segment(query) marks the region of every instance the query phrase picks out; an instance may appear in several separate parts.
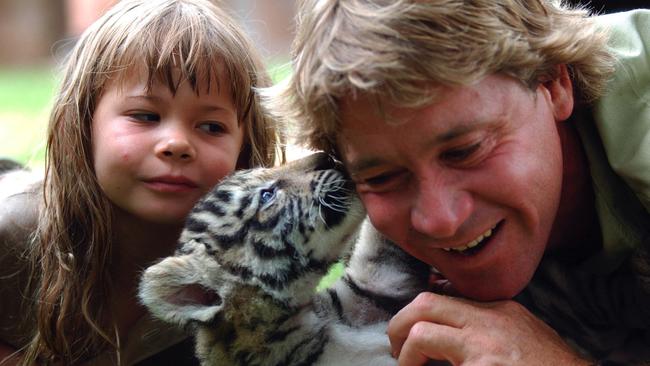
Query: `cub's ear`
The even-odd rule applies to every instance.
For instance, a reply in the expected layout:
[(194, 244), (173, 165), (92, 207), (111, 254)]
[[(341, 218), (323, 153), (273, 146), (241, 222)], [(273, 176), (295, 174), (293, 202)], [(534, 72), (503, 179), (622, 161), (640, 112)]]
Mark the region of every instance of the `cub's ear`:
[(216, 261), (204, 252), (199, 251), (184, 255), (168, 257), (146, 269), (141, 279), (138, 295), (141, 301), (153, 315), (165, 321), (182, 325), (192, 321), (209, 322), (223, 309), (224, 300), (229, 296), (231, 285), (222, 277), (227, 276)]

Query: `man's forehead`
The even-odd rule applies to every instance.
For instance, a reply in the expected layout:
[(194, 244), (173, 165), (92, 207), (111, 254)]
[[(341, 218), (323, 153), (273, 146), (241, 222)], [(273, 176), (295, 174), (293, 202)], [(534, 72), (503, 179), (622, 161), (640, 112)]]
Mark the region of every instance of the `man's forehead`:
[[(337, 102), (340, 116), (342, 121), (353, 123), (360, 118), (373, 118), (381, 119), (386, 123), (394, 125), (405, 123), (409, 121), (421, 108), (425, 108), (443, 99), (447, 93), (453, 91), (456, 87), (434, 84), (422, 86), (422, 93), (417, 101), (397, 101), (385, 94), (375, 93), (352, 92), (341, 98)], [(362, 111), (366, 113), (359, 113)]]
[(476, 131), (505, 131), (508, 118), (513, 106), (514, 100), (509, 97), (511, 90), (494, 85), (493, 80), (489, 80), (481, 86), (474, 86), (451, 88), (439, 93), (439, 97), (427, 105), (415, 108), (386, 106), (382, 103), (379, 111), (377, 100), (366, 96), (344, 98), (341, 103), (341, 124), (337, 138), (337, 145), (342, 158), (351, 173), (379, 165), (385, 160), (390, 160), (389, 151), (394, 151), (398, 145), (403, 152), (425, 152), (432, 148), (459, 139)]

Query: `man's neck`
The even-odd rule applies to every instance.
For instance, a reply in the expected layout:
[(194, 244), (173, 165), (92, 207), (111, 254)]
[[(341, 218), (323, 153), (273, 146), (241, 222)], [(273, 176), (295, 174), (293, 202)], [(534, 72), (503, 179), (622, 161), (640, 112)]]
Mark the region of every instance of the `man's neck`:
[(581, 140), (572, 121), (559, 123), (558, 128), (562, 145), (563, 159), (563, 176), (561, 197), (557, 215), (550, 235), (548, 247), (550, 251), (561, 253), (569, 259), (578, 260), (586, 257), (601, 246), (600, 230), (597, 217), (591, 177), (587, 157), (584, 151)]

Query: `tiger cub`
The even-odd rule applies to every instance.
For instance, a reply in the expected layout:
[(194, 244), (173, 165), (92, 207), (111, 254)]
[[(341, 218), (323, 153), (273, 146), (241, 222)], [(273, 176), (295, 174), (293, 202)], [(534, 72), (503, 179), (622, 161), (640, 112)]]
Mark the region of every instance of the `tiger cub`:
[[(191, 325), (196, 331), (196, 354), (203, 365), (397, 365), (391, 356), (385, 321), (426, 286), (427, 268), (378, 235), (369, 224), (362, 224), (365, 212), (349, 181), (327, 155), (319, 153), (280, 167), (268, 169), (260, 168), (235, 173), (221, 182), (195, 206), (189, 215), (175, 254), (146, 269), (141, 280), (139, 297), (155, 317), (181, 325)], [(345, 275), (331, 289), (314, 294), (317, 283), (358, 237), (358, 242), (348, 262)]]

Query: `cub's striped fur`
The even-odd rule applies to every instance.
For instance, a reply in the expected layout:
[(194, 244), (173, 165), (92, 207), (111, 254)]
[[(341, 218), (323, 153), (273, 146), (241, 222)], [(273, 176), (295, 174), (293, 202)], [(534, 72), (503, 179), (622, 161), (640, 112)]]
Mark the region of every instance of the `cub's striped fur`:
[[(171, 322), (196, 326), (197, 355), (203, 365), (393, 365), (397, 362), (389, 354), (389, 343), (385, 332), (386, 320), (426, 286), (426, 278), (418, 278), (415, 273), (428, 274), (427, 268), (381, 238), (367, 223), (357, 235), (365, 213), (350, 183), (325, 154), (316, 154), (302, 160), (273, 169), (256, 169), (235, 173), (214, 188), (190, 213), (176, 254), (146, 269), (141, 283), (140, 298), (155, 316)], [(331, 289), (314, 295), (313, 289), (329, 268), (358, 236), (360, 240), (348, 262), (345, 276)]]

